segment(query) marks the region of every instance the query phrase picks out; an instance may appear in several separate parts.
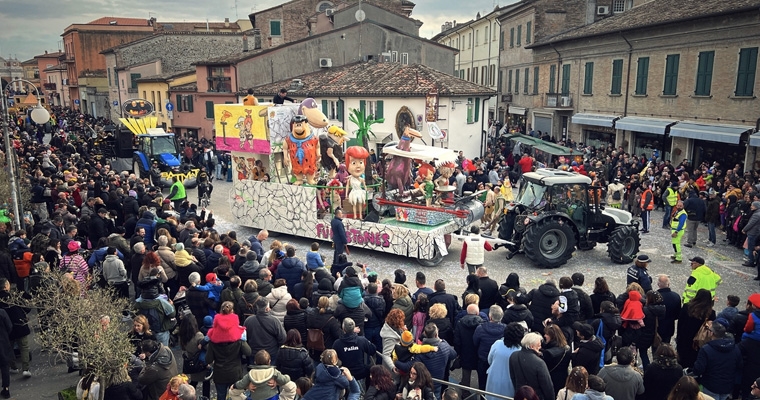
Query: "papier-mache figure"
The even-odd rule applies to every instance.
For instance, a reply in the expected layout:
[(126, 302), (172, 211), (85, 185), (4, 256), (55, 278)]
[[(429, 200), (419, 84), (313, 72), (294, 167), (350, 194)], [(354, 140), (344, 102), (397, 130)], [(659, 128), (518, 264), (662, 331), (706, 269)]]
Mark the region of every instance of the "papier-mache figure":
[(306, 116), (302, 115), (295, 115), (291, 122), (291, 133), (286, 139), (287, 153), (284, 159), (285, 165), (291, 172), (295, 178), (295, 185), (303, 184), (304, 180), (310, 184), (315, 184), (315, 178), (320, 151), (318, 138), (312, 133)]
[(440, 203), (444, 203), (442, 202), (453, 199), (453, 192), (451, 191), (441, 190), (445, 187), (449, 187), (449, 180), (455, 171), (456, 165), (452, 162), (444, 162), (438, 166), (439, 177), (434, 181), (436, 189), (440, 191), (441, 195)]
[(335, 125), (333, 125), (328, 128), (327, 133), (320, 134), (319, 138), (321, 154), (321, 164), (325, 171), (327, 171), (330, 179), (334, 177), (340, 165), (343, 161), (343, 145), (346, 139), (346, 131)]
[(426, 206), (430, 207), (435, 194), (435, 183), (434, 185), (433, 180), (435, 169), (431, 164), (423, 163), (418, 170), (418, 176), (424, 180), (422, 184), (420, 185), (420, 189), (423, 193), (426, 201)]
[(339, 208), (342, 200), (341, 195), (342, 190), (343, 192), (343, 186), (339, 179), (334, 178), (327, 183), (329, 193), (329, 197), (330, 209), (331, 213), (335, 213), (335, 209)]
[[(388, 163), (386, 171), (386, 178), (389, 188), (396, 188), (401, 196), (411, 183), (411, 176), (412, 158), (406, 157), (393, 157)], [(407, 125), (401, 136), (401, 139), (397, 145), (397, 149), (404, 151), (410, 151), (411, 143), (414, 138), (422, 138), (421, 134)]]
[(369, 152), (362, 146), (351, 146), (346, 151), (345, 155), (347, 168), (350, 175), (349, 175), (346, 186), (347, 188), (347, 196), (353, 208), (353, 217), (356, 219), (363, 219), (362, 211), (365, 205), (367, 195), (364, 176), (366, 160), (369, 156)]

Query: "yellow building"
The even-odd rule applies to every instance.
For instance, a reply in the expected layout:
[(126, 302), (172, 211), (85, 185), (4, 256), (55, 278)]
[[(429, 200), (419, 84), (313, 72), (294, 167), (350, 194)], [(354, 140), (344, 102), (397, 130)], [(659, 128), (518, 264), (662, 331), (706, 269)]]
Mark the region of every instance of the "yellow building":
[(172, 126), (172, 122), (174, 109), (167, 110), (167, 104), (170, 103), (169, 92), (170, 88), (197, 82), (196, 81), (195, 69), (186, 71), (162, 74), (137, 79), (137, 93), (135, 97), (144, 99), (150, 101), (154, 106), (154, 115), (158, 118), (157, 125), (168, 131)]

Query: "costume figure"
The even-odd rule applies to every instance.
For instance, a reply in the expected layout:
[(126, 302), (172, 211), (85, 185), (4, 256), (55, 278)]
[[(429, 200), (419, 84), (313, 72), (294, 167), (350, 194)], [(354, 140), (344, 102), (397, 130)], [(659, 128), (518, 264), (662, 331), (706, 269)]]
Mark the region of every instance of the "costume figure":
[(426, 206), (430, 207), (434, 196), (435, 188), (435, 184), (433, 183), (433, 179), (435, 168), (431, 165), (425, 163), (419, 166), (418, 173), (418, 177), (424, 179), (423, 183), (420, 185), (420, 189), (423, 193), (426, 201)]
[(284, 159), (287, 168), (290, 169), (296, 179), (294, 183), (300, 186), (305, 180), (311, 185), (315, 184), (315, 175), (317, 171), (317, 164), (319, 160), (320, 147), (318, 138), (312, 133), (308, 122), (306, 116), (302, 115), (295, 115), (291, 123), (291, 133), (286, 139), (287, 155)]
[(334, 125), (328, 128), (327, 133), (323, 133), (319, 137), (321, 153), (321, 165), (328, 173), (329, 178), (332, 179), (335, 175), (339, 166), (343, 160), (343, 144), (345, 141), (346, 132), (342, 129)]
[[(453, 174), (455, 170), (456, 166), (453, 162), (445, 162), (438, 166), (438, 171), (440, 175), (434, 182), (437, 188), (449, 186), (449, 180)], [(441, 191), (441, 197), (440, 202), (442, 205), (444, 200), (452, 200), (453, 196), (453, 192), (449, 192)]]
[(346, 154), (346, 164), (350, 175), (347, 181), (347, 196), (353, 208), (353, 218), (362, 220), (362, 213), (367, 197), (364, 175), (366, 159), (369, 157), (369, 153), (363, 146), (352, 146), (347, 149)]
[(238, 180), (244, 180), (248, 179), (248, 173), (246, 165), (246, 162), (244, 157), (233, 157), (234, 160), (236, 164), (236, 168), (238, 175)]
[(335, 178), (328, 182), (327, 186), (329, 187), (329, 195), (330, 209), (333, 214), (336, 209), (340, 207), (341, 200), (342, 184), (337, 178)]
[[(388, 187), (398, 189), (400, 196), (411, 183), (411, 176), (412, 158), (406, 157), (393, 157), (388, 163), (386, 171), (386, 178), (388, 183)], [(396, 147), (400, 150), (410, 152), (411, 143), (414, 138), (421, 138), (421, 134), (407, 125), (403, 132), (400, 140)]]

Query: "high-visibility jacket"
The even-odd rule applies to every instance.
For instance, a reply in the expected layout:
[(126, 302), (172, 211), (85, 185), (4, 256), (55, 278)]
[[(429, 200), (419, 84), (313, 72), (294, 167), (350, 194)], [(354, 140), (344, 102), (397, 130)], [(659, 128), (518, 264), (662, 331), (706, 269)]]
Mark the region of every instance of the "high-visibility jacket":
[(687, 213), (682, 209), (674, 214), (671, 223), (671, 229), (676, 232), (683, 230), (685, 226), (685, 222), (687, 218)]
[(666, 201), (669, 206), (674, 207), (677, 203), (679, 199), (679, 195), (677, 190), (675, 190), (671, 187), (667, 187), (667, 192)]
[(698, 290), (703, 289), (710, 291), (714, 299), (717, 286), (723, 282), (720, 276), (705, 265), (701, 265), (693, 270), (687, 282), (683, 295), (683, 303), (685, 304), (695, 297)]
[(170, 192), (173, 191), (173, 190), (175, 186), (177, 190), (175, 195), (171, 199), (172, 201), (177, 200), (185, 199), (186, 197), (186, 191), (184, 186), (182, 182), (178, 180), (178, 181), (173, 183)]
[[(650, 211), (654, 209), (654, 195), (651, 189), (647, 189), (642, 193), (640, 203), (640, 208), (643, 209)], [(648, 199), (648, 204), (647, 201), (647, 197)]]

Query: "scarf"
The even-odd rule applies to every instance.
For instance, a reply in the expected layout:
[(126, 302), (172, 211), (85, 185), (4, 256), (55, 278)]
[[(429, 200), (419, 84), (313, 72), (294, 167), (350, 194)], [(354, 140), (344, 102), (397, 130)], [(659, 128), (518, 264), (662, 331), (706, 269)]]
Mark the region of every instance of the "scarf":
[(296, 155), (299, 164), (302, 164), (305, 156), (305, 153), (302, 147), (302, 145), (305, 141), (310, 140), (313, 136), (313, 134), (311, 134), (305, 138), (303, 139), (297, 139), (291, 132), (290, 139), (291, 141), (296, 144), (297, 148)]

